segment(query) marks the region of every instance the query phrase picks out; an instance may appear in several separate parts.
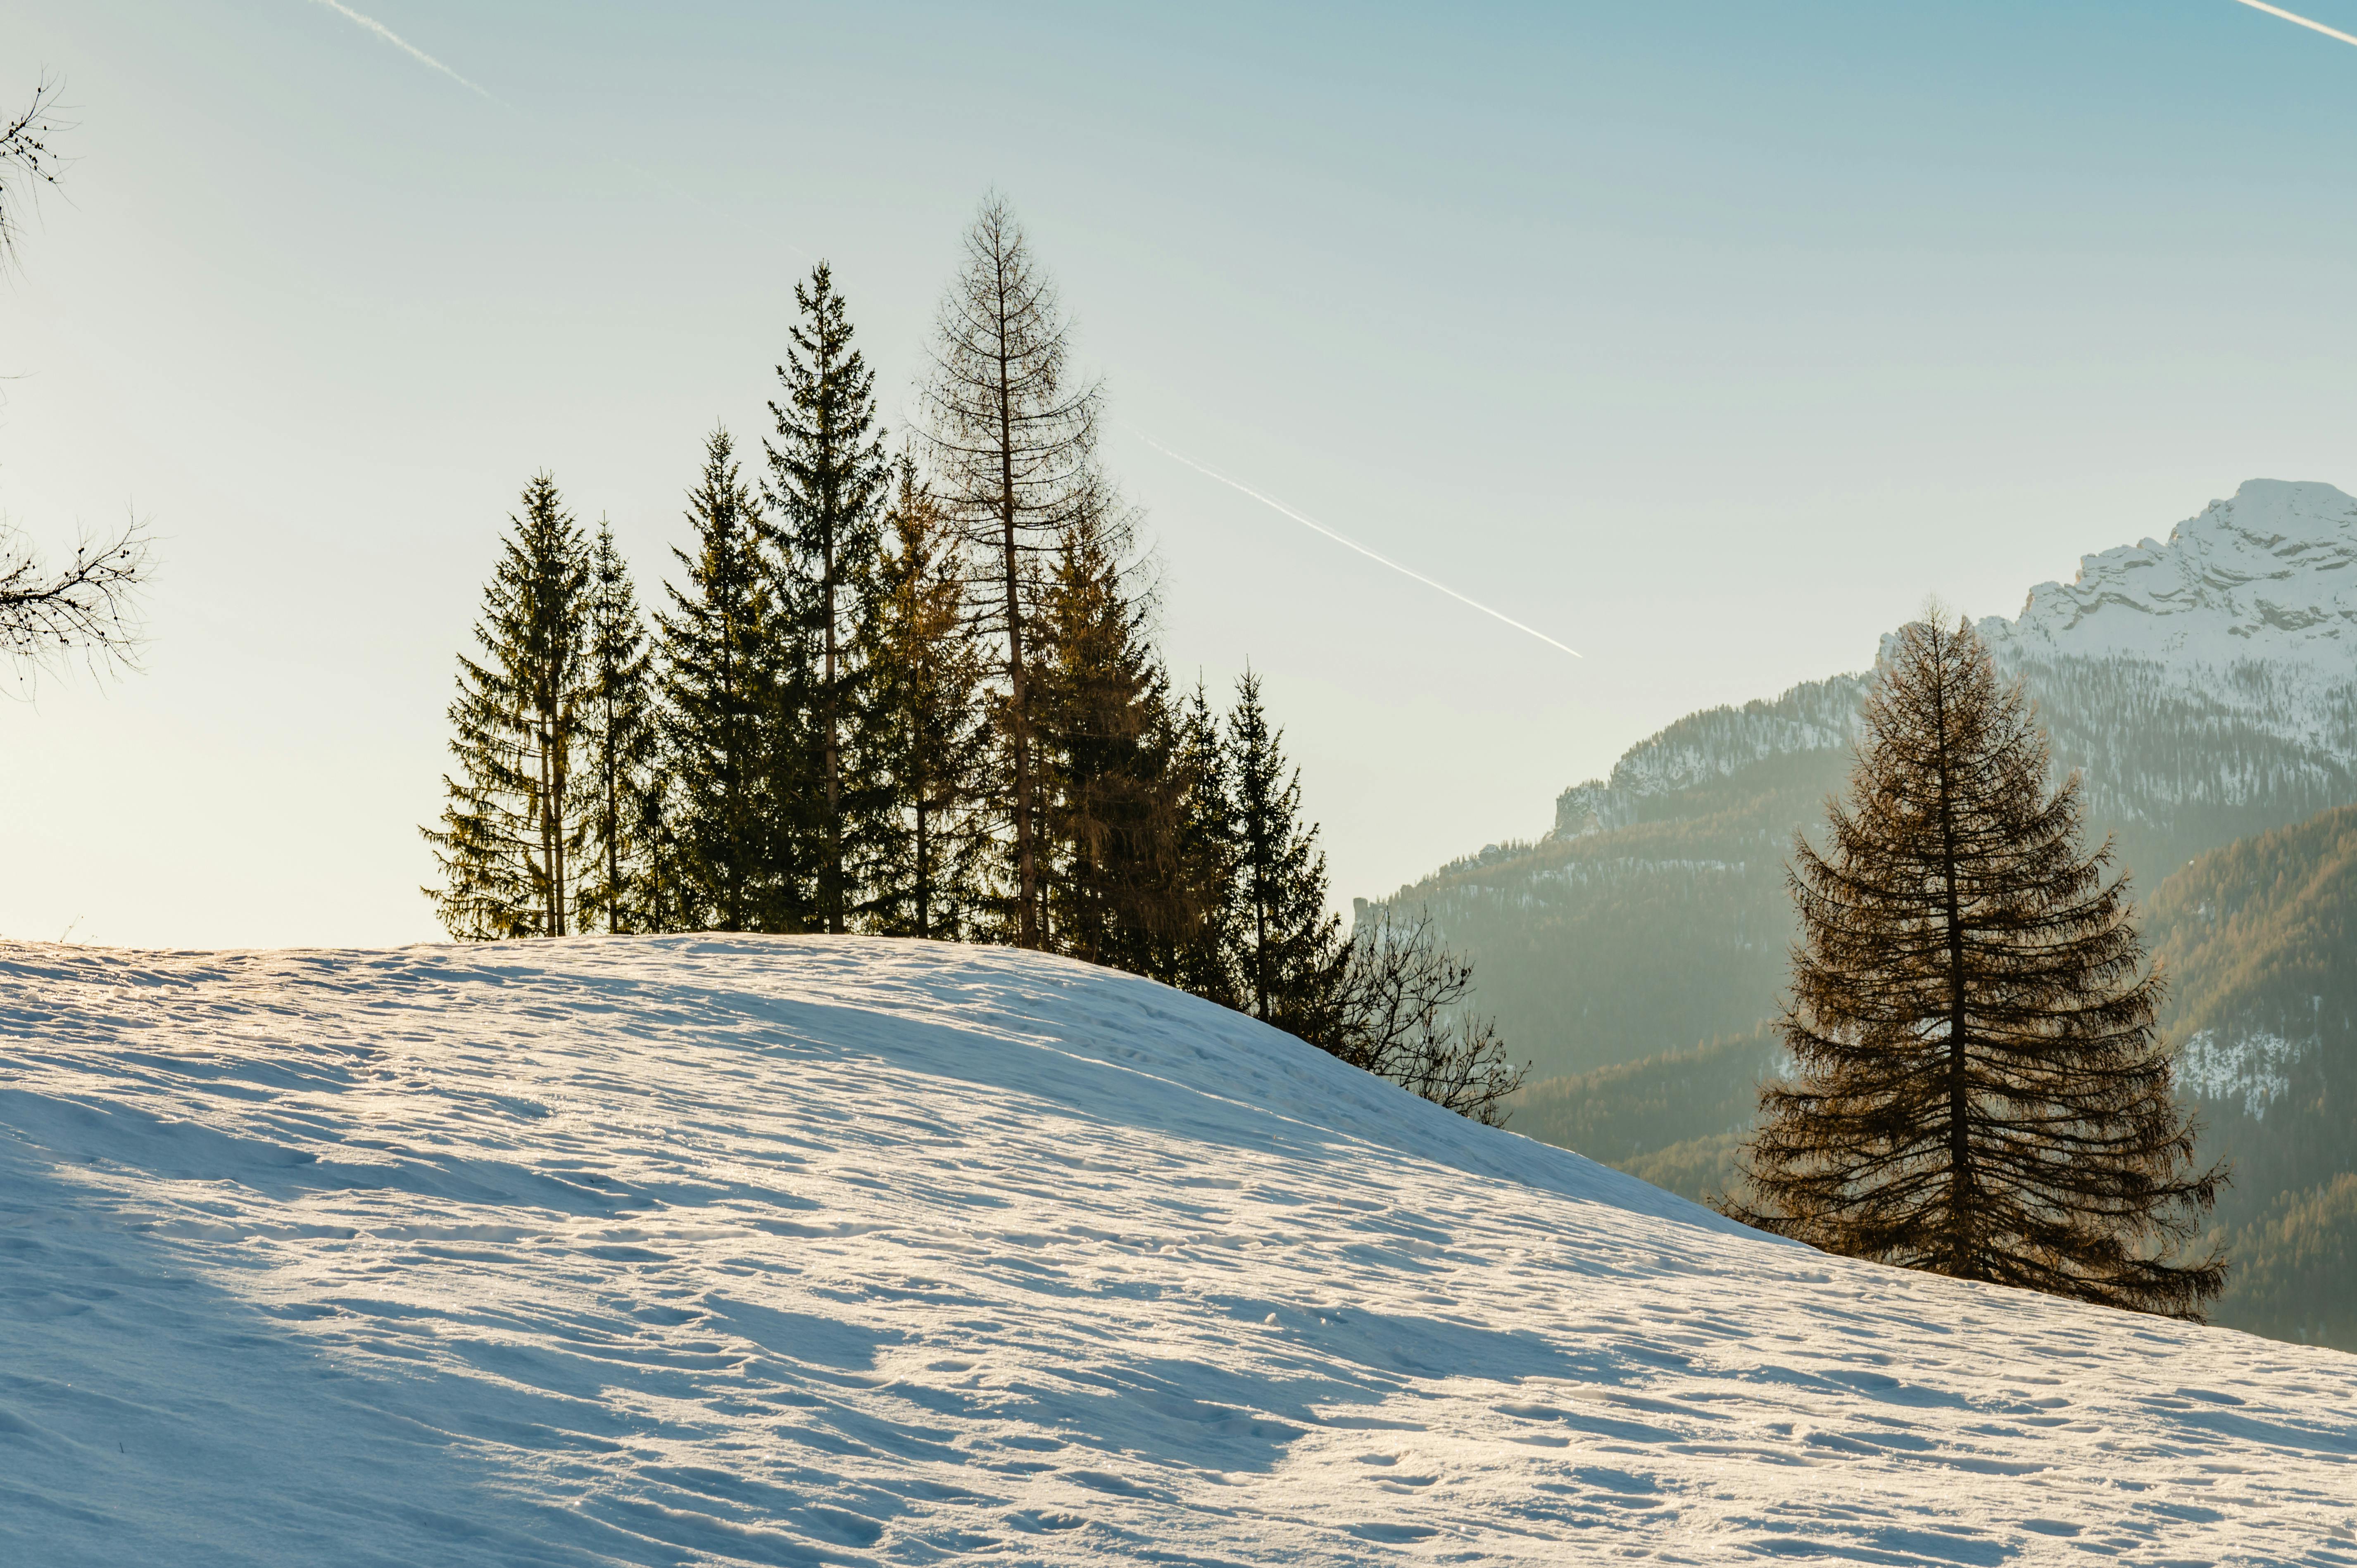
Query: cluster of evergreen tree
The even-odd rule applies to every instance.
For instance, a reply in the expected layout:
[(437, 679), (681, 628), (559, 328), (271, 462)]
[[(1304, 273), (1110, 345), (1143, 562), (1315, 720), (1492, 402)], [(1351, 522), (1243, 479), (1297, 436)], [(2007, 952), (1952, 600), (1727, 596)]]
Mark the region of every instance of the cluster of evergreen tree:
[(1516, 1081), (1491, 1031), (1464, 1015), (1469, 974), (1420, 931), (1353, 943), (1329, 912), (1324, 859), (1254, 674), (1222, 714), (1201, 688), (1176, 691), (1157, 650), (1132, 513), (1097, 461), (1102, 388), (1071, 373), (1068, 322), (1011, 213), (995, 199), (980, 211), (940, 314), (916, 439), (892, 455), (844, 298), (823, 263), (804, 281), (755, 482), (725, 428), (711, 434), (686, 512), (691, 537), (650, 628), (608, 528), (585, 532), (545, 473), (526, 486), (476, 629), (480, 655), (460, 660), (446, 810), (431, 829), (442, 883), (427, 889), (447, 930), (462, 940), (701, 929), (873, 934), (1016, 943), (1149, 975), (1250, 1013), (1455, 1108), (1490, 1119)]

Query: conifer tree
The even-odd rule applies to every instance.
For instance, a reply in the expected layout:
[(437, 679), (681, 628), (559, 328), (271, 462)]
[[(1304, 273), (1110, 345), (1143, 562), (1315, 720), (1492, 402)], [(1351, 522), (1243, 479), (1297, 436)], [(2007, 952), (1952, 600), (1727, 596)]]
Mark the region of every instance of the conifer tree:
[(474, 631), (483, 660), (459, 656), (458, 694), (448, 710), (460, 777), (444, 777), (447, 799), (440, 827), (421, 830), (436, 853), (444, 886), (425, 889), (447, 930), (459, 940), (566, 935), (575, 929), (575, 898), (587, 829), (582, 780), (573, 767), (583, 742), (588, 689), (590, 570), (583, 538), (548, 473), (530, 481), (484, 597), (483, 614)]
[(707, 439), (705, 467), (687, 510), (694, 537), (693, 552), (673, 550), (686, 574), (687, 586), (667, 585), (673, 609), (658, 617), (679, 806), (673, 831), (688, 901), (717, 929), (730, 931), (795, 929), (800, 904), (792, 875), (792, 840), (780, 798), (792, 718), (785, 650), (789, 649), (764, 553), (757, 502), (741, 479), (728, 433), (719, 428)]
[(2170, 1060), (2153, 1027), (2162, 982), (2145, 965), (2124, 876), (2106, 876), (2110, 847), (2085, 853), (2078, 776), (2050, 789), (2048, 745), (2018, 683), (2000, 684), (1986, 647), (1966, 621), (1947, 629), (1928, 617), (1902, 628), (1874, 677), (1846, 801), (1829, 804), (1825, 852), (1798, 840), (1790, 880), (1803, 926), (1781, 1031), (1796, 1065), (1793, 1079), (1762, 1090), (1761, 1120), (1742, 1162), (1748, 1190), (1736, 1217), (1828, 1251), (2138, 1310), (2194, 1318), (2223, 1283), (2220, 1256), (2176, 1262), (2223, 1175), (2191, 1171), (2195, 1132), (2172, 1098)]
[(1340, 935), (1340, 919), (1327, 911), (1326, 860), (1317, 846), (1317, 827), (1301, 822), (1298, 772), (1288, 768), (1278, 733), (1266, 722), (1258, 675), (1247, 670), (1228, 721), (1227, 746), (1233, 767), (1236, 945), (1239, 988), (1245, 1010), (1314, 1044), (1328, 1045), (1335, 1036), (1339, 985), (1347, 951)]
[(640, 849), (640, 868), (638, 890), (640, 929), (653, 933), (699, 930), (705, 924), (675, 825), (687, 818), (668, 723), (657, 729), (649, 763), (640, 775), (633, 800), (636, 840)]
[(967, 616), (965, 578), (953, 528), (908, 457), (897, 468), (897, 490), (888, 516), (889, 542), (877, 568), (872, 614), (861, 627), (859, 658), (873, 678), (858, 744), (883, 791), (883, 803), (866, 874), (865, 924), (880, 934), (957, 940), (970, 931), (984, 897), (985, 833), (978, 799), (990, 738), (982, 702), (985, 658)]
[(1002, 650), (1003, 680), (996, 707), (1002, 746), (996, 794), (1011, 833), (1012, 934), (1017, 945), (1037, 948), (1044, 942), (1043, 863), (1031, 667), (1043, 557), (1054, 553), (1067, 527), (1098, 501), (1094, 458), (1100, 392), (1097, 383), (1075, 381), (1069, 369), (1070, 329), (1049, 276), (1034, 259), (1007, 202), (994, 194), (985, 200), (965, 239), (963, 262), (937, 314), (932, 373), (924, 387), (922, 432), (945, 508), (974, 548), (987, 585), (973, 601)]
[(1236, 972), (1236, 901), (1233, 895), (1238, 856), (1233, 769), (1219, 722), (1200, 678), (1192, 693), (1173, 706), (1168, 717), (1177, 815), (1173, 845), (1179, 892), (1178, 927), (1155, 974), (1172, 985), (1234, 1008), (1241, 997)]
[(1033, 693), (1042, 796), (1042, 839), (1047, 941), (1060, 951), (1135, 972), (1153, 972), (1182, 924), (1176, 848), (1178, 804), (1173, 780), (1167, 679), (1146, 633), (1147, 604), (1125, 592), (1123, 555), (1130, 534), (1126, 520), (1108, 497), (1068, 524), (1049, 573), (1038, 621), (1039, 678)]
[(816, 664), (807, 678), (817, 789), (809, 805), (814, 913), (823, 930), (843, 933), (856, 897), (856, 866), (866, 855), (881, 801), (845, 748), (866, 697), (866, 673), (857, 658), (856, 628), (866, 610), (880, 545), (880, 514), (889, 474), (875, 414), (873, 373), (852, 344), (853, 329), (827, 263), (821, 261), (794, 294), (802, 320), (793, 328), (786, 361), (776, 370), (786, 397), (770, 403), (778, 439), (766, 446), (770, 474), (764, 492), (783, 570), (782, 607)]
[(610, 526), (602, 518), (590, 552), (587, 585), (585, 715), (587, 848), (591, 858), (580, 894), (582, 929), (597, 925), (614, 933), (662, 929), (648, 904), (649, 850), (644, 820), (649, 771), (655, 765), (658, 733), (651, 651), (626, 564), (614, 544)]

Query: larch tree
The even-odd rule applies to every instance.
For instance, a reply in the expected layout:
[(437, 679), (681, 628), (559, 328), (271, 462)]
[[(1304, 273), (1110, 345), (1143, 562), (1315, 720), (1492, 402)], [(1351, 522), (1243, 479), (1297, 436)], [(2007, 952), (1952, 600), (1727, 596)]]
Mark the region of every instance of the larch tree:
[(650, 771), (656, 766), (660, 736), (651, 654), (626, 563), (616, 547), (609, 526), (602, 518), (590, 550), (587, 588), (584, 767), (589, 866), (580, 891), (581, 925), (617, 933), (663, 929), (649, 904), (649, 846), (643, 827)]
[(1153, 972), (1182, 925), (1176, 846), (1179, 802), (1172, 776), (1173, 736), (1168, 724), (1168, 682), (1148, 632), (1149, 599), (1129, 592), (1129, 521), (1109, 494), (1067, 525), (1048, 575), (1038, 620), (1035, 733), (1042, 788), (1041, 853), (1047, 944), (1088, 961), (1139, 972)]
[(978, 798), (991, 739), (983, 703), (986, 660), (967, 611), (967, 586), (957, 533), (909, 458), (902, 458), (888, 515), (888, 542), (877, 567), (872, 613), (861, 627), (861, 658), (872, 677), (859, 744), (883, 792), (883, 805), (866, 872), (864, 922), (879, 934), (958, 940), (969, 932), (984, 898), (985, 836)]
[(816, 663), (809, 681), (809, 718), (817, 779), (809, 832), (816, 920), (828, 933), (845, 933), (857, 896), (857, 865), (865, 858), (879, 802), (869, 781), (846, 755), (846, 737), (856, 731), (867, 684), (857, 656), (856, 628), (867, 609), (880, 544), (880, 515), (890, 476), (875, 411), (874, 374), (852, 342), (853, 329), (827, 263), (821, 261), (794, 294), (801, 319), (793, 328), (786, 362), (776, 369), (785, 396), (770, 403), (777, 439), (766, 445), (769, 470), (764, 495), (783, 571), (782, 607)]
[(1227, 747), (1233, 771), (1235, 879), (1233, 913), (1240, 1000), (1245, 1011), (1321, 1047), (1333, 1039), (1345, 949), (1338, 918), (1328, 911), (1326, 862), (1317, 844), (1317, 827), (1302, 821), (1298, 774), (1282, 754), (1282, 735), (1268, 724), (1257, 674), (1248, 671), (1241, 679), (1227, 726)]
[(997, 791), (1012, 837), (1012, 935), (1020, 947), (1044, 943), (1042, 822), (1032, 687), (1041, 559), (1054, 552), (1068, 527), (1096, 503), (1095, 447), (1101, 395), (1097, 383), (1075, 380), (1069, 364), (1071, 330), (1048, 274), (1032, 256), (1023, 231), (1004, 199), (987, 198), (965, 237), (963, 260), (937, 315), (931, 372), (921, 392), (921, 432), (943, 505), (974, 550), (981, 576), (973, 606), (999, 646), (1004, 680), (997, 704), (1003, 771)]
[(444, 885), (425, 889), (447, 930), (460, 940), (565, 935), (576, 929), (575, 897), (587, 831), (582, 779), (574, 767), (584, 740), (588, 696), (590, 565), (583, 537), (548, 473), (532, 479), (486, 592), (475, 635), (483, 658), (459, 657), (458, 694), (448, 710), (459, 776), (445, 778), (447, 801), (440, 827), (421, 830), (436, 853)]
[(1824, 852), (1799, 839), (1790, 878), (1802, 925), (1781, 1032), (1795, 1064), (1792, 1078), (1762, 1089), (1760, 1122), (1743, 1156), (1738, 1219), (1835, 1252), (2147, 1312), (2196, 1319), (2224, 1281), (2221, 1256), (2182, 1257), (2224, 1173), (2194, 1170), (2195, 1130), (2173, 1100), (2170, 1057), (2154, 1029), (2162, 981), (2145, 962), (2124, 875), (2109, 875), (2110, 845), (2086, 852), (2078, 776), (2050, 787), (2049, 746), (2018, 682), (2000, 682), (1987, 648), (1966, 621), (1949, 628), (1928, 617), (1901, 628), (1875, 674), (1846, 800), (1829, 804)]
[(679, 812), (674, 827), (684, 898), (719, 930), (791, 929), (796, 901), (791, 877), (791, 836), (777, 800), (788, 725), (789, 683), (780, 657), (790, 646), (777, 605), (757, 501), (742, 479), (726, 430), (717, 428), (706, 441), (705, 469), (688, 504), (694, 551), (673, 550), (686, 575), (686, 585), (666, 585), (672, 608), (657, 616)]

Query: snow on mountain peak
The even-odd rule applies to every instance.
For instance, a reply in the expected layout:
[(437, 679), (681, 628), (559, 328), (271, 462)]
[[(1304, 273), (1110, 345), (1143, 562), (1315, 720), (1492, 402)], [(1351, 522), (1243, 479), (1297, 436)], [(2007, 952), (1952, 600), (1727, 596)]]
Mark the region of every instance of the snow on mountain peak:
[(2345, 674), (2357, 658), (2357, 499), (2328, 483), (2253, 479), (2173, 529), (2165, 543), (2149, 539), (2084, 557), (2072, 584), (2048, 582), (2032, 588), (2018, 618), (1988, 618), (1980, 628), (1994, 644), (2016, 655), (2135, 656), (2173, 665), (2224, 666), (2253, 658), (2306, 664)]
[(1572, 1154), (1458, 1119), (1243, 1015), (1140, 979), (1041, 955), (917, 941), (705, 936), (543, 940), (383, 952), (138, 953), (0, 943), (1, 1562), (47, 1564), (788, 1564), (1243, 1563), (1330, 1568), (1393, 1563), (1819, 1559), (1920, 1564), (2341, 1561), (2357, 1546), (2357, 1359), (1821, 1254), (1760, 1235)]

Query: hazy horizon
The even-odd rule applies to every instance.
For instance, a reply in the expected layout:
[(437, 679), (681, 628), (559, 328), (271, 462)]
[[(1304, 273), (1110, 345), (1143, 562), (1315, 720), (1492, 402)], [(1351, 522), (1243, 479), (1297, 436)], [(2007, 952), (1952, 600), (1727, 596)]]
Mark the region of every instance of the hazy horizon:
[[(2352, 363), (2357, 49), (2227, 0), (1988, 5), (1938, 16), (1853, 5), (1494, 8), (1445, 16), (1299, 7), (1103, 17), (1081, 9), (467, 6), (443, 0), (6, 4), (12, 109), (45, 70), (64, 81), (72, 163), (31, 222), (1, 303), (0, 514), (56, 554), (136, 510), (160, 538), (145, 673), (58, 680), (0, 709), (0, 935), (154, 945), (371, 944), (436, 939), (417, 827), (439, 810), (450, 678), (516, 492), (545, 467), (585, 522), (607, 515), (654, 601), (708, 428), (756, 444), (798, 276), (830, 258), (897, 431), (961, 231), (986, 188), (1008, 196), (1079, 321), (1079, 350), (1111, 392), (1106, 456), (1156, 544), (1166, 655), (1180, 681), (1261, 671), (1347, 908), (1493, 841), (1544, 832), (1555, 794), (1682, 714), (1858, 667), (1930, 591), (1978, 618), (2261, 477), (2357, 486)], [(1191, 456), (1575, 649), (1577, 660), (1337, 545), (1155, 449)], [(2357, 31), (2357, 0), (2301, 10)]]

